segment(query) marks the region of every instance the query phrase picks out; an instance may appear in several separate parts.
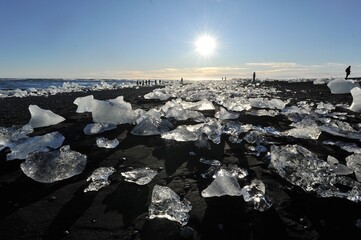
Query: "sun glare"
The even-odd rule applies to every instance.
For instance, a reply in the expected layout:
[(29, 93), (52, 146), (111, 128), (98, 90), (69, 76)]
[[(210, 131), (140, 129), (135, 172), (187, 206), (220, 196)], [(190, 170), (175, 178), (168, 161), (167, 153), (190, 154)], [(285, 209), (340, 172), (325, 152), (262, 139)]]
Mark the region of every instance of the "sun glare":
[(208, 35), (202, 35), (204, 36), (200, 36), (195, 42), (196, 51), (202, 56), (207, 57), (213, 54), (216, 48), (216, 42), (215, 38)]

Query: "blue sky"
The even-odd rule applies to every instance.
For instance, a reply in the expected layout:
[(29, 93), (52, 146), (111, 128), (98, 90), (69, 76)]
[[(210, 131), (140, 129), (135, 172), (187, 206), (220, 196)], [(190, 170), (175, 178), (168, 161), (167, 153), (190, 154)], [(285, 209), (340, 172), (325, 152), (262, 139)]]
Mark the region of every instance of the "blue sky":
[[(351, 64), (351, 76), (361, 76), (361, 1), (355, 0), (187, 0), (0, 0), (0, 77), (89, 78), (109, 78), (132, 79), (154, 78), (169, 79), (210, 79), (250, 77), (255, 70), (258, 78), (278, 78), (343, 77), (345, 68)], [(212, 55), (204, 57), (195, 51), (195, 40), (205, 34), (211, 36), (216, 40), (216, 48)]]

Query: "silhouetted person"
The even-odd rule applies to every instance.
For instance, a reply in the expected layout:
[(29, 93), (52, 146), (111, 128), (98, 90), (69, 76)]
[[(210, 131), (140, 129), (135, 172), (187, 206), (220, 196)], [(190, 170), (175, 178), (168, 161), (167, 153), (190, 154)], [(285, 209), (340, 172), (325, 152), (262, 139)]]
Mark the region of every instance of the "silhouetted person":
[(256, 74), (257, 73), (253, 72), (253, 78), (252, 83), (255, 84)]
[(345, 71), (346, 72), (346, 76), (345, 79), (348, 79), (349, 74), (350, 76), (351, 70), (351, 66), (348, 66)]
[(181, 83), (183, 86), (183, 78), (181, 78)]

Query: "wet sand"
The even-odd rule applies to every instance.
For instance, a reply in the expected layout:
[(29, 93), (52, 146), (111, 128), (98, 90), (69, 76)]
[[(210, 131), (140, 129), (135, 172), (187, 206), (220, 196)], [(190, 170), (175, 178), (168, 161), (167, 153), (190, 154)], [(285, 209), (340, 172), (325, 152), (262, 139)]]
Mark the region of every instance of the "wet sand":
[[(85, 172), (69, 179), (49, 184), (35, 182), (22, 173), (19, 167), (21, 160), (5, 161), (7, 149), (0, 151), (0, 239), (188, 239), (361, 239), (361, 229), (355, 226), (355, 221), (361, 218), (361, 204), (338, 198), (320, 198), (291, 185), (269, 170), (259, 158), (249, 154), (244, 143), (234, 145), (224, 136), (220, 144), (211, 144), (211, 150), (196, 148), (193, 142), (178, 142), (163, 140), (158, 136), (146, 137), (130, 135), (130, 131), (134, 126), (129, 124), (119, 125), (116, 129), (96, 135), (88, 136), (83, 133), (83, 127), (92, 122), (91, 113), (79, 114), (75, 112), (77, 107), (73, 102), (76, 97), (93, 94), (96, 99), (111, 99), (121, 95), (136, 108), (148, 109), (162, 105), (166, 101), (152, 100), (144, 100), (143, 95), (154, 89), (145, 87), (138, 89), (104, 90), (95, 92), (69, 93), (45, 97), (9, 98), (0, 99), (0, 126), (6, 127), (16, 124), (25, 124), (31, 119), (27, 107), (33, 103), (44, 109), (49, 109), (67, 119), (62, 123), (52, 126), (36, 129), (33, 135), (40, 135), (57, 130), (66, 137), (63, 145), (70, 145), (72, 149), (87, 155), (88, 161)], [(241, 197), (227, 197), (203, 198), (199, 193), (208, 186), (211, 181), (200, 177), (206, 167), (198, 162), (201, 157), (208, 159), (216, 159), (225, 164), (235, 164), (248, 170), (249, 176), (243, 181), (248, 182), (255, 178), (262, 180), (266, 186), (266, 194), (274, 205), (265, 212), (258, 212)], [(165, 219), (147, 219), (152, 188), (157, 184), (167, 186), (182, 197), (186, 197), (192, 204), (189, 222), (185, 227)], [(351, 94), (332, 95), (326, 85), (314, 85), (310, 83), (291, 83), (276, 82), (261, 84), (265, 86), (278, 88), (280, 99), (290, 99), (291, 104), (300, 101), (310, 102), (314, 100), (326, 102), (350, 104), (352, 100)], [(299, 144), (313, 151), (323, 160), (330, 154), (343, 160), (349, 153), (332, 146), (326, 146), (321, 143), (326, 139), (353, 142), (361, 146), (358, 141), (341, 138), (322, 133), (318, 140), (305, 140), (286, 137), (276, 140), (291, 144)], [(147, 185), (141, 186), (123, 181), (120, 173), (122, 170), (146, 166), (159, 171), (158, 175)], [(117, 171), (110, 178), (111, 184), (97, 192), (82, 192), (88, 186), (87, 178), (96, 168), (113, 166)], [(286, 117), (252, 116), (242, 113), (239, 118), (240, 122), (263, 126), (273, 126), (280, 130), (289, 128), (289, 122)], [(101, 149), (96, 146), (95, 139), (100, 136), (112, 139), (117, 138), (120, 143), (116, 149)], [(360, 114), (352, 113), (353, 117), (347, 121), (356, 123), (361, 122)], [(207, 111), (204, 115), (213, 116), (215, 111)], [(196, 152), (194, 156), (188, 155), (191, 151)]]

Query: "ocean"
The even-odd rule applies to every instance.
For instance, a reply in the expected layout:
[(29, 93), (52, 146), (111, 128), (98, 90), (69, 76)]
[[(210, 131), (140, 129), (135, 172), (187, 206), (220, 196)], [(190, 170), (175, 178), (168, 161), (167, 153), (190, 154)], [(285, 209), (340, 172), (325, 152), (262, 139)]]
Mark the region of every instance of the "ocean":
[(128, 80), (100, 79), (39, 79), (35, 78), (29, 79), (16, 79), (2, 78), (0, 81), (0, 98), (7, 97), (21, 97), (41, 95), (53, 95), (58, 93), (67, 92), (72, 92), (88, 90), (116, 89), (121, 88), (136, 86), (136, 81), (132, 80)]

